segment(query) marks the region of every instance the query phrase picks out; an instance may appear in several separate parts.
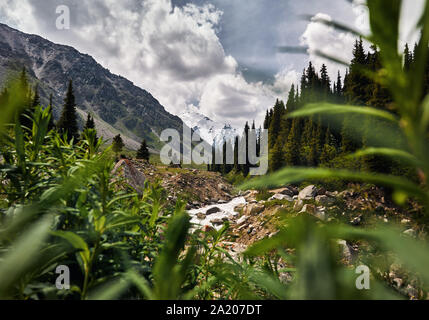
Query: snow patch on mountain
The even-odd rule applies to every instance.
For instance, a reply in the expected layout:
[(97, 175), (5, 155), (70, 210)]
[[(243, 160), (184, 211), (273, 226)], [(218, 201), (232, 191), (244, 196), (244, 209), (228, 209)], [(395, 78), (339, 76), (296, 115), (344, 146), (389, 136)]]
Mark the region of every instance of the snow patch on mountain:
[(185, 111), (178, 115), (186, 125), (194, 130), (194, 132), (198, 133), (202, 139), (210, 144), (215, 143), (216, 146), (221, 146), (225, 141), (233, 143), (235, 139), (235, 137), (239, 135), (238, 131), (229, 124), (222, 123), (214, 121), (202, 114), (200, 112), (198, 108), (190, 104), (185, 110)]

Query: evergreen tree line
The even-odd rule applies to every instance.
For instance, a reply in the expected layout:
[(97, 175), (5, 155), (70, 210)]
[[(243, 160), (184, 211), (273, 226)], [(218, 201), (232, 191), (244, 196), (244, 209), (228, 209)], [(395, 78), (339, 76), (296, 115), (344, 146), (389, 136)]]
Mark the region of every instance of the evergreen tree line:
[[(375, 107), (395, 114), (395, 107), (390, 92), (373, 79), (381, 74), (380, 53), (376, 47), (371, 47), (369, 51), (365, 50), (362, 39), (355, 41), (352, 60), (344, 78), (339, 71), (336, 79), (330, 79), (326, 64), (322, 66), (318, 72), (311, 61), (303, 71), (299, 86), (292, 84), (286, 104), (281, 100), (277, 100), (273, 108), (269, 109), (266, 114), (262, 130), (268, 130), (269, 144), (269, 159), (270, 171), (275, 171), (286, 166), (300, 166), (315, 167), (320, 166), (343, 167), (386, 173), (406, 173), (406, 169), (401, 165), (381, 156), (366, 156), (359, 160), (350, 160), (346, 156), (364, 147), (375, 147), (386, 146), (386, 140), (392, 147), (396, 147), (403, 142), (394, 127), (381, 120), (375, 120), (360, 116), (353, 116), (335, 115), (328, 118), (320, 116), (314, 116), (306, 118), (288, 118), (287, 115), (311, 103), (329, 103)], [(226, 174), (233, 171), (247, 175), (249, 171), (250, 165), (238, 165), (237, 159), (238, 141), (244, 137), (236, 137), (234, 147), (228, 142), (224, 142), (223, 149), (224, 153), (230, 147), (234, 152), (234, 165), (226, 163), (209, 165), (209, 170)], [(416, 46), (412, 52), (407, 44), (404, 51), (404, 69), (412, 73), (416, 53)], [(366, 134), (367, 128), (376, 126), (380, 130), (376, 136)], [(426, 95), (429, 91), (429, 63), (428, 61), (425, 81)], [(247, 122), (244, 131), (249, 130)], [(258, 153), (261, 144), (258, 139)], [(216, 150), (213, 146), (213, 155)], [(248, 149), (246, 143), (246, 155)]]

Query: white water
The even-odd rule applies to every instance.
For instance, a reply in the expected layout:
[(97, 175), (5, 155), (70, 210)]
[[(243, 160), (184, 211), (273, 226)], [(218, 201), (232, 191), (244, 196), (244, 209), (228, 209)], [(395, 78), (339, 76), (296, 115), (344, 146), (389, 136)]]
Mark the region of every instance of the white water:
[[(238, 216), (238, 213), (234, 211), (235, 207), (241, 204), (246, 204), (246, 201), (244, 197), (238, 197), (229, 202), (225, 204), (218, 204), (212, 205), (197, 209), (189, 210), (188, 212), (192, 218), (191, 223), (202, 226), (209, 226), (214, 228), (219, 231), (222, 227), (222, 225), (218, 226), (214, 226), (210, 221), (217, 219), (227, 218), (231, 221)], [(206, 216), (205, 220), (201, 220), (197, 218), (197, 213), (202, 213), (206, 214), (207, 210), (215, 207), (219, 208), (222, 211)]]

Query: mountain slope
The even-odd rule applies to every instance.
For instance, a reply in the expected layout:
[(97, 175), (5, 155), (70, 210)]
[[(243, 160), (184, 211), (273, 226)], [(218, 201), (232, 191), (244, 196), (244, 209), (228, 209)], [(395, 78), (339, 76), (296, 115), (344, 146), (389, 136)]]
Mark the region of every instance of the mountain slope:
[(72, 47), (55, 44), (39, 36), (26, 34), (0, 23), (0, 80), (4, 80), (12, 73), (20, 71), (22, 67), (26, 67), (32, 80), (38, 83), (43, 104), (47, 103), (49, 95), (52, 93), (54, 97), (54, 115), (58, 119), (63, 103), (63, 97), (66, 91), (69, 79), (73, 80), (77, 106), (82, 117), (89, 112), (95, 114), (97, 129), (103, 131), (104, 138), (111, 139), (113, 135), (119, 132), (128, 137), (125, 141), (128, 147), (136, 149), (142, 138), (146, 138), (152, 147), (159, 148), (160, 143), (157, 137), (163, 129), (170, 128), (182, 131), (183, 123), (181, 119), (168, 113), (160, 103), (148, 92), (136, 86), (127, 79), (113, 74), (99, 64), (90, 56), (79, 52)]

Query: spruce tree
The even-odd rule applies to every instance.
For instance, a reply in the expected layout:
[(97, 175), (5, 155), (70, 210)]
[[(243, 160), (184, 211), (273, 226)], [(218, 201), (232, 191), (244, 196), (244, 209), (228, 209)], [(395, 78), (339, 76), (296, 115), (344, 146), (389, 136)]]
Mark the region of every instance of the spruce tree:
[(284, 148), (286, 164), (289, 166), (296, 166), (300, 165), (300, 135), (299, 128), (300, 126), (298, 117), (292, 120), (292, 126), (288, 137), (287, 142)]
[[(88, 113), (86, 122), (84, 128), (84, 133), (87, 130), (96, 130), (95, 122), (94, 119), (90, 113)], [(98, 138), (97, 135), (96, 133), (95, 139), (97, 142)]]
[(76, 142), (79, 138), (77, 118), (75, 98), (73, 91), (73, 87), (72, 80), (70, 80), (66, 96), (64, 100), (64, 105), (62, 113), (60, 118), (57, 124), (58, 129), (62, 134), (67, 133), (68, 140), (70, 141), (74, 138)]
[(284, 166), (284, 160), (283, 141), (283, 137), (279, 136), (270, 154), (270, 161), (269, 163), (270, 171), (274, 172), (280, 169)]
[(41, 103), (40, 102), (39, 90), (37, 85), (36, 85), (33, 98), (32, 103), (33, 104), (31, 104), (33, 111), (35, 107), (40, 106)]
[(286, 103), (287, 112), (290, 113), (296, 110), (296, 98), (295, 93), (296, 95), (295, 88), (294, 84), (293, 83), (289, 92), (288, 96), (287, 105)]
[(85, 129), (95, 129), (95, 123), (93, 118), (91, 114), (89, 113), (88, 113), (86, 122), (84, 128)]
[(32, 119), (34, 107), (33, 109), (33, 102), (31, 90), (29, 84), (27, 77), (27, 72), (25, 66), (20, 74), (19, 81), (19, 86), (21, 93), (21, 100), (23, 104), (21, 107), (22, 111), (19, 116), (19, 121), (22, 126), (31, 130), (33, 123)]
[(48, 131), (55, 129), (55, 126), (53, 114), (53, 97), (51, 93), (50, 95), (48, 109), (49, 107), (50, 117), (50, 118), (48, 126)]
[(281, 130), (281, 122), (283, 117), (285, 113), (285, 109), (284, 102), (282, 101), (277, 100), (273, 110), (273, 116), (270, 122), (269, 131), (269, 144), (270, 148), (272, 148), (276, 142), (279, 134)]
[(143, 140), (141, 145), (138, 151), (137, 152), (137, 159), (140, 159), (144, 160), (149, 161), (150, 155), (149, 149), (148, 149), (146, 141), (147, 140)]
[(112, 150), (117, 154), (119, 154), (123, 149), (125, 145), (120, 134), (118, 134), (118, 135), (114, 137), (112, 146)]
[(413, 59), (412, 53), (411, 53), (409, 48), (408, 43), (405, 45), (404, 54), (404, 69), (405, 71), (409, 71), (411, 68), (412, 63)]

